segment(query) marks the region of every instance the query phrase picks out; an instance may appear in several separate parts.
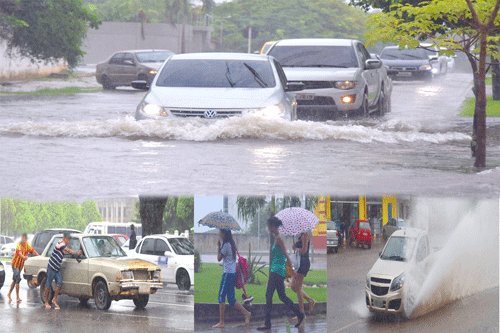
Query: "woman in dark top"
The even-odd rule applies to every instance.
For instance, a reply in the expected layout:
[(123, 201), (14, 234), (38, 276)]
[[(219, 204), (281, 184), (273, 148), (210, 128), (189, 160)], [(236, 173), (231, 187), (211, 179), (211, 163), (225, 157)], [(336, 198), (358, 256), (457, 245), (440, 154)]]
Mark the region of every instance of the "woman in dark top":
[(302, 313), (304, 313), (304, 298), (306, 299), (309, 305), (309, 309), (308, 313), (311, 314), (314, 307), (316, 301), (308, 296), (302, 289), (303, 281), (308, 272), (310, 268), (309, 252), (310, 238), (308, 232), (303, 232), (305, 233), (300, 234), (298, 241), (292, 246), (293, 250), (298, 250), (300, 257), (300, 265), (293, 277), (291, 287), (292, 290), (297, 293), (299, 308)]

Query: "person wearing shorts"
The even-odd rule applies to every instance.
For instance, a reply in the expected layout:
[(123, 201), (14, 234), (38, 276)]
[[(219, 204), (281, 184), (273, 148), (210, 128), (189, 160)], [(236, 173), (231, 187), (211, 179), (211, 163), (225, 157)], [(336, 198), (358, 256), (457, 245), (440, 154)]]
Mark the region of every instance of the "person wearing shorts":
[(293, 250), (299, 251), (300, 257), (300, 263), (299, 267), (293, 277), (291, 285), (291, 289), (297, 294), (299, 306), (300, 311), (304, 313), (304, 299), (306, 299), (309, 305), (309, 309), (308, 313), (311, 315), (316, 301), (307, 295), (302, 289), (303, 281), (307, 274), (310, 268), (309, 250), (310, 240), (309, 233), (305, 232), (300, 235), (298, 240), (293, 246)]
[(15, 253), (12, 259), (11, 265), (13, 272), (13, 280), (9, 291), (7, 295), (10, 304), (11, 300), (11, 294), (15, 286), (16, 289), (17, 303), (22, 301), (19, 296), (19, 284), (21, 280), (21, 272), (23, 268), (29, 253), (38, 256), (38, 254), (31, 246), (27, 240), (27, 234), (22, 234), (21, 241), (17, 244)]
[[(56, 288), (52, 302), (56, 309), (61, 309), (60, 308), (56, 301), (58, 295), (61, 289), (62, 285), (62, 280), (61, 269), (62, 261), (64, 256), (64, 252), (71, 254), (74, 254), (75, 252), (67, 247), (71, 237), (69, 233), (64, 233), (63, 239), (59, 241), (53, 250), (49, 260), (47, 268), (47, 272), (45, 296), (45, 307), (48, 309), (52, 308), (49, 302), (49, 292), (51, 288), (52, 283), (55, 279)], [(77, 255), (81, 255), (81, 251)]]

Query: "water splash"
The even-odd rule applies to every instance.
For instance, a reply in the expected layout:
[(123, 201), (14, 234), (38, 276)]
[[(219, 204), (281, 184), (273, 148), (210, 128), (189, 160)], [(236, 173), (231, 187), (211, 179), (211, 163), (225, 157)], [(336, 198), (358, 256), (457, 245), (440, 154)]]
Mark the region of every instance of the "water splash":
[(462, 142), (470, 142), (471, 136), (456, 132), (436, 133), (427, 133), (421, 132), (417, 129), (410, 130), (403, 128), (392, 127), (388, 128), (378, 128), (353, 124), (345, 124), (298, 121), (291, 122), (281, 119), (264, 118), (256, 115), (249, 115), (242, 117), (229, 118), (215, 121), (203, 119), (181, 119), (177, 118), (158, 120), (135, 121), (131, 116), (103, 121), (53, 122), (24, 122), (0, 125), (0, 133), (7, 135), (18, 134), (36, 136), (63, 137), (116, 137), (198, 141), (212, 141), (220, 139), (248, 138), (286, 140), (345, 140), (364, 143), (379, 142), (387, 143), (410, 142), (418, 141), (438, 144), (457, 141)]

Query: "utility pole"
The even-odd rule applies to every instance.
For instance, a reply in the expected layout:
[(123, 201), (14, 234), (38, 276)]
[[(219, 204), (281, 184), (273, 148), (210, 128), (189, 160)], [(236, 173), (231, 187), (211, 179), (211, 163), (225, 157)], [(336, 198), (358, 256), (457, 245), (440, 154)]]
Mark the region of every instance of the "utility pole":
[(248, 48), (247, 53), (251, 53), (251, 49), (252, 33), (252, 28), (250, 25), (248, 28)]

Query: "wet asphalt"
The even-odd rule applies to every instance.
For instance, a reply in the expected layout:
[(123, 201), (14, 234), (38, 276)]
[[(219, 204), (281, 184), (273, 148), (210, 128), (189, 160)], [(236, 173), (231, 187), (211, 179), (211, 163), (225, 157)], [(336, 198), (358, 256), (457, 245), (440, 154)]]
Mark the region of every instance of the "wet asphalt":
[(3, 261), (6, 272), (6, 280), (4, 285), (0, 290), (0, 332), (115, 332), (119, 333), (128, 332), (193, 332), (194, 300), (193, 291), (179, 291), (176, 285), (165, 285), (163, 289), (150, 296), (149, 302), (145, 309), (140, 310), (135, 308), (132, 300), (113, 301), (109, 311), (99, 311), (91, 299), (86, 307), (79, 303), (78, 299), (64, 295), (57, 297), (60, 310), (50, 309), (45, 309), (40, 297), (39, 288), (29, 290), (26, 280), (22, 280), (20, 284), (20, 296), (22, 302), (15, 302), (15, 290), (12, 295), (13, 302), (8, 302), (7, 294), (12, 278), (12, 270), (10, 265)]

